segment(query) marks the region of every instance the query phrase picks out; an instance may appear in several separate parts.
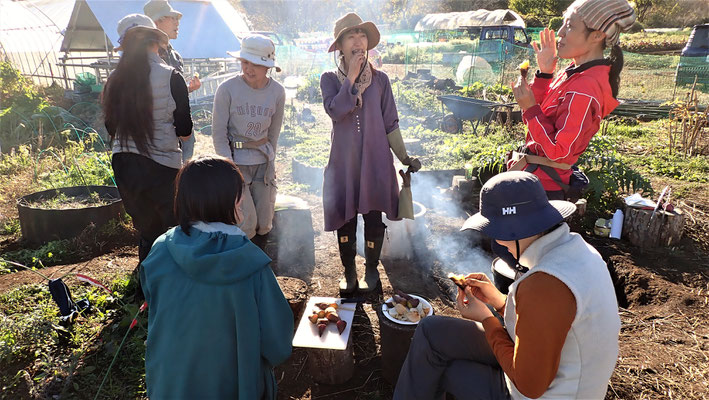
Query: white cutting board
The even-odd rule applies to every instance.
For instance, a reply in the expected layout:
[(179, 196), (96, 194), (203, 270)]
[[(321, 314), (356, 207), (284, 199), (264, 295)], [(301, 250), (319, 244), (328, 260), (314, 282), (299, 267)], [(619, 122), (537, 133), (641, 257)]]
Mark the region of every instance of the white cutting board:
[[(298, 325), (292, 344), (295, 347), (319, 348), (326, 349), (345, 350), (350, 334), (356, 306), (356, 303), (348, 303), (340, 305), (341, 299), (329, 297), (311, 297), (305, 307), (303, 315)], [(310, 322), (308, 318), (311, 315), (316, 303), (326, 303), (336, 303), (341, 306), (338, 309), (338, 316), (347, 323), (345, 329), (341, 335), (340, 335), (334, 322), (329, 324), (321, 337), (318, 333), (317, 325)]]

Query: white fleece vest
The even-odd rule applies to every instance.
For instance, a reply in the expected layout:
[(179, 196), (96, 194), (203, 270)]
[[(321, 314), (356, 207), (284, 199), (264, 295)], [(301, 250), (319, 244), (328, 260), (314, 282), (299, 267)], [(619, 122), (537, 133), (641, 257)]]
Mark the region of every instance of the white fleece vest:
[[(149, 57), (150, 71), (150, 82), (152, 91), (154, 128), (152, 145), (148, 141), (149, 154), (142, 154), (162, 165), (177, 169), (181, 168), (182, 162), (181, 150), (179, 146), (179, 140), (176, 134), (174, 124), (174, 113), (176, 105), (171, 93), (170, 82), (173, 68), (164, 64), (161, 58), (156, 54), (150, 53)], [(132, 139), (127, 140), (126, 146), (122, 146), (118, 137), (114, 140), (113, 153), (126, 152), (140, 154)], [(122, 135), (119, 130), (117, 136)]]
[[(556, 376), (541, 399), (604, 399), (607, 385), (617, 360), (620, 325), (617, 302), (611, 278), (606, 265), (599, 253), (576, 233), (570, 233), (568, 225), (564, 224), (559, 228), (535, 241), (523, 253), (519, 263), (531, 269), (510, 286), (505, 312), (505, 324), (510, 337), (515, 340), (515, 327), (516, 321), (515, 294), (519, 283), (535, 272), (543, 272), (555, 277), (564, 283), (572, 292), (576, 301), (576, 315), (562, 349), (560, 363)], [(515, 388), (511, 380), (506, 377), (508, 387), (513, 399), (528, 399)]]

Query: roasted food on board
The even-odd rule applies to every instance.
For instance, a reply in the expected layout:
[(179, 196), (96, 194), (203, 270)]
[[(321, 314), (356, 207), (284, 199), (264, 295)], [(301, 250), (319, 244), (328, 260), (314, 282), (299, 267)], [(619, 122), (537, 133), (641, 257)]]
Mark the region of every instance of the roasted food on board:
[(414, 297), (399, 290), (396, 290), (391, 300), (384, 304), (388, 307), (384, 312), (388, 312), (391, 317), (397, 320), (417, 323), (418, 322), (429, 314), (430, 308), (424, 305), (419, 299)]
[(529, 60), (525, 60), (519, 65), (519, 69), (522, 77), (525, 79), (527, 78), (529, 67), (530, 65)]
[(334, 303), (317, 303), (312, 311), (312, 314), (308, 318), (311, 323), (317, 326), (319, 337), (323, 335), (329, 323), (335, 324), (340, 336), (343, 332), (347, 324), (345, 321), (341, 320), (337, 312), (338, 304)]

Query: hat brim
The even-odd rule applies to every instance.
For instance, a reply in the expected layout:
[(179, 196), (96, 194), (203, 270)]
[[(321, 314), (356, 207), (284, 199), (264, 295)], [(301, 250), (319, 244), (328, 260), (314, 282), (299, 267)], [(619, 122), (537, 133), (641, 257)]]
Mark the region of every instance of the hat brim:
[(231, 56), (240, 60), (242, 59), (256, 65), (264, 66), (268, 68), (275, 68), (277, 72), (281, 72), (282, 69), (276, 64), (274, 60), (270, 60), (264, 61), (259, 57), (255, 55), (246, 52), (236, 51), (227, 51), (227, 54)]
[(518, 215), (513, 219), (502, 218), (492, 219), (485, 217), (479, 212), (467, 219), (460, 230), (477, 230), (493, 239), (504, 240), (518, 240), (533, 236), (543, 232), (553, 227), (574, 213), (576, 209), (576, 204), (567, 201), (555, 200), (551, 200), (545, 208), (533, 214), (522, 216)]
[(368, 21), (354, 26), (348, 27), (340, 31), (333, 42), (329, 48), (328, 52), (332, 52), (335, 51), (337, 42), (343, 34), (350, 30), (356, 29), (360, 29), (364, 31), (367, 35), (368, 39), (368, 50), (375, 48), (378, 44), (380, 40), (380, 33), (378, 29), (374, 23)]
[[(169, 44), (169, 38), (166, 33), (159, 29), (141, 26), (136, 26), (126, 31), (125, 36), (123, 40), (128, 37), (129, 34), (134, 34), (139, 31), (155, 32), (159, 37), (159, 41), (163, 44)], [(113, 48), (114, 51), (123, 51), (122, 45), (119, 44), (119, 46)]]
[(150, 16), (150, 18), (154, 20), (152, 21), (157, 21), (162, 18), (165, 17), (173, 17), (178, 19), (179, 21), (182, 17), (184, 15), (180, 12), (173, 9), (174, 10), (171, 10), (166, 12), (160, 13), (154, 16)]

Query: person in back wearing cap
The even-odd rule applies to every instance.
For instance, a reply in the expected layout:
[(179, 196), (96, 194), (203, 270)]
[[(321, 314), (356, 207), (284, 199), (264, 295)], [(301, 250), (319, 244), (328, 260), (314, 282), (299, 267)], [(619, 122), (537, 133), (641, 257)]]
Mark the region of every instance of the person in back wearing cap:
[[(558, 32), (558, 43), (552, 30), (546, 29), (540, 33), (540, 45), (533, 43), (539, 69), (531, 86), (526, 81), (526, 68), (512, 90), (523, 113), (523, 119), (528, 129), (525, 147), (522, 152), (530, 155), (516, 154), (508, 164), (509, 170), (525, 170), (533, 173), (539, 177), (550, 199), (570, 199), (574, 202), (588, 183), (587, 177), (573, 167), (599, 129), (601, 120), (619, 105), (617, 99), (623, 62), (623, 53), (619, 45), (620, 33), (629, 30), (636, 18), (633, 8), (626, 0), (575, 0), (565, 12), (563, 25)], [(572, 59), (572, 63), (554, 79), (553, 75), (559, 58)], [(610, 58), (603, 58), (605, 48), (610, 48)]]
[[(180, 20), (183, 14), (173, 8), (166, 0), (150, 0), (145, 4), (143, 8), (145, 15), (149, 16), (160, 30), (166, 33), (170, 40), (174, 40), (178, 38)], [(162, 59), (168, 64), (184, 76), (184, 63), (180, 54), (168, 42), (167, 46), (159, 48), (159, 53)], [(185, 141), (181, 143), (183, 162), (189, 160), (193, 156), (195, 141), (195, 136), (193, 135)], [(193, 92), (201, 87), (201, 82), (196, 74), (187, 83), (189, 92)]]
[(232, 159), (238, 166), (244, 177), (245, 186), (244, 199), (242, 205), (244, 220), (240, 227), (258, 246), (265, 246), (266, 236), (272, 228), (276, 193), (275, 155), (283, 120), (285, 100), (285, 89), (281, 84), (267, 75), (271, 68), (282, 70), (275, 63), (275, 46), (270, 39), (262, 35), (255, 34), (243, 38), (240, 52), (228, 52), (241, 62), (242, 73), (220, 84), (215, 94), (212, 117), (212, 137), (215, 150), (218, 155)]
[(133, 223), (140, 235), (139, 256), (140, 263), (145, 259), (155, 239), (176, 224), (172, 204), (174, 197), (174, 180), (183, 162), (179, 142), (190, 137), (193, 127), (186, 84), (181, 75), (173, 68), (164, 64), (158, 53), (159, 46), (168, 44), (168, 36), (158, 29), (149, 17), (139, 14), (130, 14), (119, 21), (118, 28), (121, 56), (117, 67), (109, 76), (102, 95), (102, 103), (107, 131), (113, 140), (112, 166), (117, 186), (127, 213), (132, 217)]
[[(503, 172), (490, 179), (481, 189), (480, 212), (466, 220), (462, 230), (473, 229), (493, 238), (498, 246), (493, 250), (510, 262), (519, 273), (505, 297), (483, 273), (468, 274), (463, 290), (458, 289), (457, 307), (464, 319), (434, 316), (423, 319), (419, 324), (395, 389), (394, 400), (439, 399), (444, 391), (453, 394), (456, 399), (515, 399), (538, 398), (571, 399), (603, 399), (617, 359), (620, 322), (614, 287), (606, 265), (599, 253), (576, 233), (571, 233), (564, 219), (575, 211), (575, 204), (564, 201), (549, 201), (539, 179), (526, 171)], [(495, 309), (504, 319), (504, 326), (490, 309)]]
[[(386, 212), (388, 220), (396, 220), (404, 217), (413, 219), (412, 204), (410, 212), (405, 214), (399, 204), (398, 182), (390, 148), (401, 162), (412, 172), (419, 170), (422, 164), (416, 159), (408, 156), (398, 125), (399, 120), (389, 79), (384, 72), (375, 70), (368, 59), (368, 52), (378, 44), (381, 35), (373, 22), (364, 22), (357, 14), (349, 13), (335, 23), (334, 40), (328, 51), (340, 51), (336, 70), (323, 73), (320, 83), (325, 110), (333, 122), (329, 160), (324, 172), (323, 199), (325, 231), (337, 231), (340, 257), (344, 267), (344, 276), (339, 285), (341, 294), (353, 293), (358, 287), (362, 292), (373, 291), (380, 283), (378, 267), (386, 226), (382, 223), (382, 212)], [(358, 281), (355, 262), (356, 252), (356, 230), (358, 214), (362, 214), (364, 222), (365, 250), (365, 276)]]

